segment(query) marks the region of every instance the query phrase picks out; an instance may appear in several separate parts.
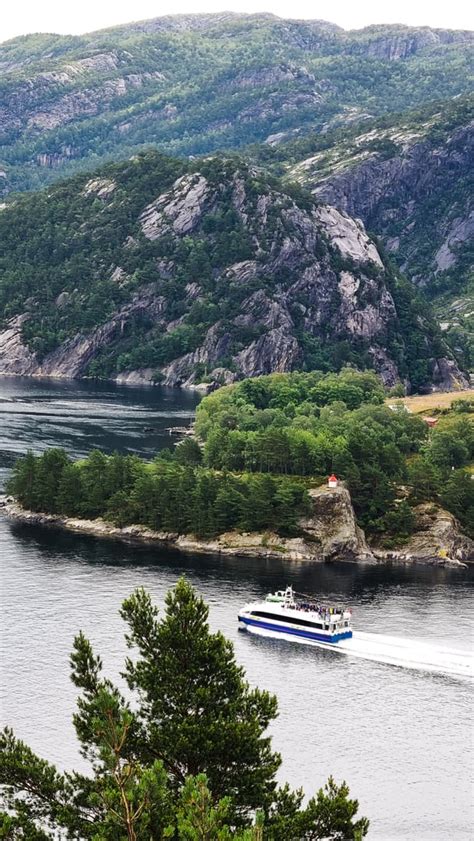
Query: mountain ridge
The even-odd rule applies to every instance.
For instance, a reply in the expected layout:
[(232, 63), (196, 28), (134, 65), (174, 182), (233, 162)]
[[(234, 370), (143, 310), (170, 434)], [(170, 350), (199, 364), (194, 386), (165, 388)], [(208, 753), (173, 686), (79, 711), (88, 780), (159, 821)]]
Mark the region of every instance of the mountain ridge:
[(469, 90), (471, 32), (390, 26), (345, 32), (325, 22), (288, 20), (264, 15), (184, 16), (161, 18), (79, 36), (35, 35), (0, 44), (0, 90), (2, 94), (0, 164), (3, 192), (35, 188), (79, 169), (90, 169), (105, 161), (133, 154), (151, 143), (172, 156), (196, 155), (240, 148), (286, 131), (303, 133), (310, 129), (323, 130), (333, 120), (351, 121), (425, 103), (432, 98), (434, 86), (440, 97), (451, 97)]

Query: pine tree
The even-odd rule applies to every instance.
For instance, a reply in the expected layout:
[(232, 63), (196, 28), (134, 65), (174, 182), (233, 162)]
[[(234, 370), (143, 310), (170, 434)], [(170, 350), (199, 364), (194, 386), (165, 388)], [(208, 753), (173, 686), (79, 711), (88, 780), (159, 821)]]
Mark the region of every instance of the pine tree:
[(36, 509), (50, 513), (55, 513), (57, 510), (57, 499), (64, 471), (69, 463), (69, 460), (64, 450), (54, 448), (48, 450), (38, 459), (35, 474), (34, 488), (35, 504)]
[(18, 499), (21, 505), (28, 510), (34, 510), (36, 506), (35, 482), (36, 476), (37, 460), (31, 450), (24, 457), (16, 461), (14, 466), (12, 475), (7, 483), (7, 491)]
[(68, 516), (75, 516), (81, 511), (82, 503), (82, 492), (81, 473), (76, 464), (67, 464), (63, 471), (57, 494), (57, 509), (59, 513)]
[(51, 764), (39, 758), (7, 728), (0, 735), (0, 837), (18, 841), (45, 841), (54, 837), (87, 841), (279, 841), (357, 841), (367, 833), (368, 820), (355, 818), (359, 804), (349, 799), (347, 785), (337, 786), (332, 779), (304, 808), (302, 791), (292, 792), (287, 785), (277, 790), (275, 777), (280, 761), (264, 731), (276, 715), (276, 699), (266, 692), (248, 688), (243, 670), (236, 664), (232, 645), (219, 633), (209, 632), (207, 607), (183, 579), (166, 598), (166, 613), (161, 621), (147, 593), (139, 589), (124, 602), (121, 613), (129, 625), (128, 645), (139, 650), (137, 658), (126, 660), (125, 677), (132, 695), (129, 701), (103, 674), (101, 661), (82, 632), (76, 637), (71, 658), (72, 680), (80, 692), (73, 721), (83, 756), (90, 761), (90, 774), (61, 773)]
[(160, 623), (149, 596), (143, 591), (138, 591), (123, 604), (122, 615), (131, 627), (129, 642), (138, 648), (140, 656), (136, 662), (127, 661), (127, 678), (130, 688), (138, 689), (143, 700), (141, 722), (149, 755), (162, 758), (176, 785), (181, 785), (186, 777), (206, 773), (214, 797), (229, 795), (240, 810), (247, 811), (269, 802), (275, 787), (274, 775), (280, 764), (280, 757), (271, 751), (269, 739), (262, 734), (276, 713), (276, 698), (263, 691), (250, 690), (244, 679), (243, 670), (236, 665), (232, 645), (219, 633), (211, 633), (208, 624), (208, 608), (185, 581), (181, 580), (166, 599), (166, 615)]
[(202, 462), (202, 451), (198, 443), (195, 438), (187, 437), (178, 444), (175, 451), (175, 461), (180, 464), (191, 466), (199, 466)]

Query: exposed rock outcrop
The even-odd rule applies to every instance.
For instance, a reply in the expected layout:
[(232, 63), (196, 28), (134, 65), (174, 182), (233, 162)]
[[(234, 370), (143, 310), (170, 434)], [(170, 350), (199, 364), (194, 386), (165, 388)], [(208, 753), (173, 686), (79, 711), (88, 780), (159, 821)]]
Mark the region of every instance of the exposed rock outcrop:
[(301, 350), (296, 339), (282, 328), (275, 328), (266, 333), (235, 357), (239, 369), (244, 377), (249, 377), (276, 372), (284, 373), (296, 368), (302, 357)]
[[(97, 355), (120, 335), (129, 321), (145, 313), (159, 320), (164, 310), (164, 298), (155, 295), (153, 291), (147, 290), (142, 294), (135, 295), (130, 304), (125, 306), (103, 325), (87, 334), (78, 334), (42, 359), (30, 351), (24, 342), (22, 334), (22, 326), (28, 318), (27, 314), (11, 320), (4, 330), (0, 330), (0, 374), (60, 378), (77, 378), (85, 375), (89, 364)], [(152, 374), (150, 370), (148, 382), (152, 382)], [(133, 382), (133, 377), (128, 381)]]
[(332, 243), (338, 248), (342, 255), (359, 262), (371, 261), (381, 268), (383, 264), (379, 254), (373, 242), (371, 242), (365, 231), (362, 223), (355, 219), (349, 217), (346, 213), (339, 211), (334, 207), (327, 206), (318, 208), (316, 215), (319, 221), (323, 224), (324, 228)]
[[(243, 144), (302, 135), (313, 125), (317, 132), (352, 120), (387, 113), (387, 91), (392, 99), (390, 110), (398, 112), (436, 97), (453, 97), (469, 90), (471, 32), (396, 25), (374, 26), (348, 32), (331, 23), (319, 20), (285, 20), (273, 15), (220, 13), (205, 15), (174, 15), (133, 23), (78, 38), (46, 35), (25, 36), (21, 44), (11, 41), (1, 45), (2, 96), (0, 103), (0, 133), (9, 183), (0, 186), (12, 191), (36, 188), (83, 165), (85, 171), (104, 161), (124, 159), (134, 149), (152, 146), (185, 156), (221, 149), (241, 148)], [(420, 82), (418, 55), (428, 55), (430, 82)], [(66, 136), (75, 138), (67, 154), (61, 150)], [(357, 85), (347, 85), (348, 70), (357, 77)]]
[(301, 524), (302, 532), (300, 537), (284, 538), (273, 532), (257, 533), (242, 533), (235, 531), (225, 533), (214, 539), (203, 540), (191, 535), (180, 535), (173, 533), (157, 532), (142, 526), (130, 526), (119, 528), (101, 519), (91, 521), (26, 511), (10, 498), (0, 498), (0, 511), (12, 518), (34, 525), (49, 525), (104, 537), (157, 542), (166, 544), (186, 552), (201, 553), (216, 553), (239, 556), (284, 558), (297, 561), (344, 561), (364, 563), (376, 563), (375, 559), (367, 545), (363, 534), (356, 524), (349, 493), (342, 487), (335, 489), (317, 489), (311, 492), (313, 511)]
[(301, 526), (311, 541), (316, 544), (324, 560), (342, 557), (347, 560), (363, 560), (367, 562), (374, 562), (374, 557), (365, 539), (364, 533), (357, 525), (349, 491), (340, 484), (338, 488), (329, 488), (325, 486), (310, 490), (309, 494), (312, 502), (312, 511), (308, 519), (301, 522)]
[(469, 30), (456, 32), (452, 30), (432, 29), (428, 27), (410, 28), (395, 24), (391, 26), (371, 26), (363, 30), (365, 37), (361, 43), (354, 44), (353, 51), (357, 53), (363, 52), (367, 55), (380, 60), (397, 61), (407, 59), (421, 51), (441, 45), (453, 43), (464, 40), (468, 43), (472, 38), (472, 34)]
[(474, 238), (474, 208), (465, 218), (461, 217), (455, 218), (449, 225), (448, 229), (445, 233), (445, 238), (442, 244), (434, 256), (437, 271), (444, 271), (453, 267), (456, 263), (458, 259), (460, 248), (466, 243), (472, 242)]
[(33, 375), (38, 370), (38, 361), (34, 353), (32, 353), (24, 343), (22, 336), (22, 325), (29, 316), (25, 315), (14, 318), (7, 324), (6, 328), (0, 331), (0, 373), (12, 375)]
[(166, 233), (172, 232), (179, 235), (184, 235), (191, 232), (199, 224), (205, 211), (210, 209), (215, 194), (211, 189), (206, 178), (198, 174), (186, 175), (176, 181), (171, 191), (161, 196), (143, 211), (140, 220), (142, 231), (148, 239), (154, 240)]
[[(351, 140), (350, 146), (337, 147), (325, 158), (322, 153), (299, 163), (292, 173), (312, 188), (316, 196), (353, 216), (361, 218), (368, 228), (383, 238), (387, 247), (395, 256), (405, 272), (420, 285), (428, 285), (440, 272), (454, 270), (458, 264), (464, 262), (463, 272), (469, 271), (468, 249), (474, 233), (474, 209), (472, 203), (472, 173), (474, 169), (474, 121), (470, 120), (468, 101), (463, 111), (461, 99), (459, 106), (459, 126), (444, 125), (442, 113), (436, 113), (414, 128), (402, 122), (390, 128), (365, 131)], [(439, 124), (438, 134), (432, 130)]]
[(217, 323), (210, 328), (202, 345), (195, 351), (176, 360), (163, 369), (163, 385), (174, 386), (180, 385), (189, 386), (195, 382), (195, 370), (197, 365), (204, 364), (210, 369), (216, 367), (220, 359), (229, 355), (229, 350), (231, 346), (231, 335), (227, 332), (223, 332), (221, 324)]
[(415, 508), (416, 518), (416, 524), (415, 531), (402, 548), (392, 551), (374, 550), (378, 559), (388, 561), (393, 560), (399, 563), (420, 563), (444, 566), (457, 566), (467, 563), (474, 564), (474, 541), (461, 533), (459, 525), (454, 516), (436, 505), (425, 503)]

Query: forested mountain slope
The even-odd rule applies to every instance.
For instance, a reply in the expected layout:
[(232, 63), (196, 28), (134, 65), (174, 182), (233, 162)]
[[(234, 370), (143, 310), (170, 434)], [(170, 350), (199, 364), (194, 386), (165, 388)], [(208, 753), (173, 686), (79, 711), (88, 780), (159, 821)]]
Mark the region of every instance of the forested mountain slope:
[(0, 212), (0, 311), (3, 327), (0, 337), (0, 372), (60, 376), (101, 375), (131, 382), (163, 381), (171, 385), (206, 381), (228, 382), (240, 377), (299, 368), (335, 370), (348, 362), (377, 370), (389, 386), (400, 378), (412, 389), (457, 385), (465, 382), (425, 304), (416, 298), (412, 286), (385, 265), (361, 224), (330, 206), (315, 203), (302, 189), (288, 187), (238, 159), (213, 158), (185, 162), (151, 152), (102, 169), (92, 177), (81, 175), (30, 196), (19, 197)]
[(397, 26), (375, 26), (349, 33), (327, 22), (285, 20), (269, 15), (241, 15), (226, 13), (215, 15), (186, 15), (152, 20), (78, 37), (34, 35), (17, 38), (0, 46), (0, 179), (4, 192), (34, 188), (57, 178), (61, 173), (90, 168), (103, 160), (123, 158), (147, 144), (156, 144), (161, 151), (181, 156), (241, 147), (256, 141), (271, 144), (313, 128), (324, 131), (332, 126), (422, 105), (433, 98), (450, 98), (472, 89), (472, 33)]

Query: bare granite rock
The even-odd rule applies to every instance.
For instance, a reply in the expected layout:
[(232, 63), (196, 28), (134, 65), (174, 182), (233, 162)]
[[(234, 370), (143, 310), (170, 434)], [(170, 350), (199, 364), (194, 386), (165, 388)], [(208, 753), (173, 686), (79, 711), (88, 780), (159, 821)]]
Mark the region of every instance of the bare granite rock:
[(151, 289), (143, 293), (135, 295), (133, 299), (104, 324), (87, 334), (78, 334), (41, 359), (27, 348), (22, 339), (21, 327), (28, 315), (13, 319), (0, 334), (0, 375), (21, 375), (58, 378), (74, 378), (84, 376), (89, 364), (103, 348), (108, 346), (124, 329), (127, 323), (145, 312), (158, 320), (163, 312), (164, 300)]
[(361, 561), (372, 563), (376, 562), (374, 556), (366, 541), (363, 531), (357, 525), (350, 495), (348, 490), (341, 484), (336, 488), (330, 488), (323, 486), (309, 491), (313, 509), (309, 517), (300, 523), (305, 533), (318, 550), (323, 560), (338, 559)]
[[(385, 130), (364, 131), (353, 139), (350, 152), (343, 147), (333, 153), (332, 162), (324, 169), (318, 155), (301, 162), (295, 167), (293, 175), (311, 188), (316, 197), (355, 217), (360, 217), (368, 228), (383, 239), (387, 248), (397, 255), (405, 273), (420, 285), (426, 286), (441, 272), (455, 269), (465, 253), (469, 266), (469, 245), (474, 233), (474, 214), (470, 184), (474, 163), (474, 123), (468, 111), (463, 122), (453, 128), (444, 127), (442, 114), (436, 114), (414, 129), (402, 124)], [(372, 145), (378, 141), (391, 148), (390, 154), (381, 154)], [(396, 37), (390, 47), (398, 59), (402, 42)], [(440, 123), (440, 138), (430, 133), (434, 123)], [(424, 244), (421, 259), (419, 243)], [(409, 50), (406, 39), (401, 40)], [(428, 228), (431, 236), (424, 235)]]
[(36, 356), (27, 348), (22, 339), (22, 325), (28, 317), (26, 314), (12, 319), (0, 333), (0, 373), (10, 375), (30, 375), (34, 374), (38, 367), (38, 362)]
[(191, 386), (194, 382), (194, 371), (197, 364), (204, 364), (214, 368), (220, 359), (228, 354), (231, 343), (231, 337), (227, 332), (223, 332), (220, 324), (216, 323), (208, 331), (204, 342), (198, 349), (175, 360), (163, 369), (163, 384), (169, 386)]
[(253, 342), (235, 357), (236, 364), (244, 377), (250, 377), (273, 372), (287, 372), (295, 368), (301, 357), (301, 352), (297, 340), (280, 327), (269, 331)]
[(461, 566), (474, 563), (474, 541), (461, 533), (459, 524), (454, 516), (438, 506), (428, 503), (424, 503), (415, 509), (417, 519), (415, 531), (404, 546), (399, 549), (391, 551), (374, 550), (378, 559), (388, 561), (393, 560), (399, 563), (420, 563), (443, 566)]
[(259, 533), (226, 532), (213, 539), (200, 539), (191, 534), (187, 535), (165, 532), (158, 532), (139, 525), (133, 525), (120, 528), (100, 518), (93, 520), (63, 517), (24, 510), (12, 498), (0, 497), (0, 512), (10, 517), (30, 524), (52, 526), (103, 537), (162, 543), (186, 552), (254, 557), (283, 558), (290, 560), (321, 562), (334, 560), (364, 563), (377, 563), (365, 541), (363, 534), (356, 524), (349, 493), (342, 487), (332, 490), (324, 488), (312, 491), (313, 513), (300, 523), (303, 530), (300, 537), (286, 538), (270, 531)]
[(207, 181), (204, 177), (198, 174), (185, 175), (176, 181), (171, 191), (161, 196), (144, 210), (140, 219), (142, 230), (147, 238), (154, 240), (170, 230), (179, 235), (190, 233), (200, 222), (205, 210), (209, 210), (210, 205), (214, 197)]
[(383, 269), (383, 263), (374, 244), (367, 235), (361, 221), (350, 217), (344, 212), (338, 211), (335, 207), (323, 206), (316, 210), (315, 214), (318, 221), (322, 223), (327, 234), (333, 244), (337, 246), (342, 255), (349, 257), (359, 262), (371, 261)]
[(457, 251), (460, 245), (473, 240), (474, 236), (474, 210), (471, 210), (466, 217), (458, 217), (451, 222), (448, 230), (445, 235), (445, 239), (436, 253), (434, 257), (436, 264), (437, 272), (446, 270), (452, 267), (456, 264), (458, 258)]
[[(34, 322), (37, 303), (32, 296), (23, 302), (24, 312), (0, 331), (0, 372), (38, 376), (83, 377), (98, 368), (90, 366), (106, 354), (111, 361), (133, 358), (129, 368), (114, 375), (120, 382), (139, 383), (161, 380), (167, 385), (194, 387), (203, 379), (212, 387), (222, 381), (295, 370), (308, 360), (308, 346), (330, 350), (340, 344), (355, 343), (363, 359), (369, 357), (386, 385), (392, 386), (401, 379), (396, 361), (403, 358), (405, 347), (395, 303), (390, 290), (391, 277), (361, 221), (334, 207), (298, 201), (273, 184), (259, 183), (263, 173), (253, 168), (212, 173), (204, 170), (187, 172), (136, 214), (131, 227), (124, 230), (122, 246), (139, 265), (145, 238), (159, 243), (156, 259), (148, 261), (145, 272), (124, 270), (130, 259), (124, 254), (98, 268), (98, 275), (112, 280), (117, 289), (118, 309), (91, 330), (71, 335), (56, 349), (40, 358), (25, 346), (22, 335), (27, 318)], [(431, 382), (438, 388), (462, 387), (467, 384), (446, 346), (446, 356), (431, 359)], [(97, 213), (113, 213), (118, 180), (98, 176), (84, 181), (82, 195), (97, 198), (106, 206)], [(83, 302), (81, 288), (56, 292), (57, 306), (67, 330), (68, 313)], [(428, 327), (421, 318), (418, 327), (428, 349), (433, 344)], [(219, 226), (226, 228), (230, 255), (219, 243)], [(143, 361), (130, 343), (131, 332), (144, 347)], [(234, 261), (242, 240), (247, 259)], [(206, 266), (207, 249), (220, 260)], [(395, 354), (391, 348), (389, 337), (397, 336)], [(218, 370), (218, 379), (212, 380), (212, 371)], [(156, 347), (156, 358), (167, 360), (153, 364)], [(94, 283), (85, 295), (94, 293)], [(436, 352), (443, 343), (437, 340)]]
[(83, 193), (87, 196), (92, 194), (103, 200), (108, 199), (114, 192), (117, 185), (112, 179), (102, 178), (97, 178), (89, 180), (84, 188)]

